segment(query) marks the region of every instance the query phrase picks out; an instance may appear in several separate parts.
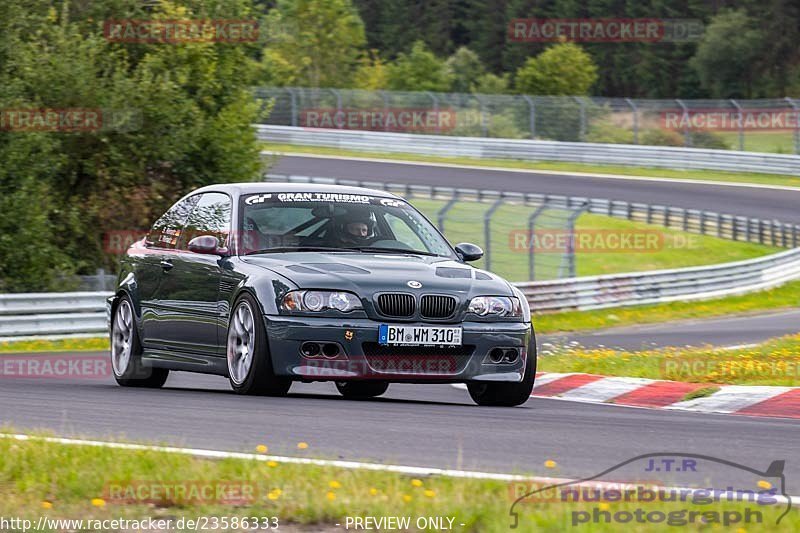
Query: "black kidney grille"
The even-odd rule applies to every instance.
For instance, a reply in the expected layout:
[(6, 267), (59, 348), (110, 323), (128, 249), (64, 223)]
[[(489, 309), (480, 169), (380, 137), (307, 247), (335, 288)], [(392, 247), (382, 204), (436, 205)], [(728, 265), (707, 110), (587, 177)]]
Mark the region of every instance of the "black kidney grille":
[(424, 295), (421, 300), (421, 315), (426, 318), (446, 318), (452, 316), (455, 311), (457, 301), (454, 297), (439, 295)]
[(389, 293), (379, 295), (377, 300), (379, 311), (382, 315), (393, 317), (409, 317), (413, 315), (415, 310), (415, 301), (414, 296), (408, 294), (396, 293)]

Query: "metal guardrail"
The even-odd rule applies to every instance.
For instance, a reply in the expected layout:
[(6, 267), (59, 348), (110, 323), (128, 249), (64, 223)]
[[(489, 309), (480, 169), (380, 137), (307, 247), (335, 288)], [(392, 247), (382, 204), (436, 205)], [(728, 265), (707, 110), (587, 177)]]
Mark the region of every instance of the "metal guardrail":
[[(713, 298), (767, 289), (800, 278), (800, 248), (756, 259), (718, 265), (646, 272), (607, 275), (515, 284), (526, 296), (534, 312), (548, 312), (593, 309)], [(97, 292), (93, 293), (56, 293), (0, 295), (0, 337), (81, 334), (106, 335), (105, 300), (111, 293)], [(65, 313), (63, 308), (71, 303), (76, 304), (79, 312)]]
[(107, 330), (105, 299), (112, 293), (102, 292), (73, 292), (71, 293), (34, 293), (4, 294), (0, 295), (0, 338), (7, 337), (82, 334), (94, 334), (103, 335)]
[(478, 158), (511, 159), (530, 161), (551, 161), (665, 168), (684, 170), (712, 170), (792, 175), (800, 175), (800, 156), (709, 149), (613, 144), (448, 136), (330, 129), (320, 129), (256, 124), (255, 126), (259, 140), (275, 143), (327, 147), (376, 152), (404, 153), (443, 156), (460, 156)]

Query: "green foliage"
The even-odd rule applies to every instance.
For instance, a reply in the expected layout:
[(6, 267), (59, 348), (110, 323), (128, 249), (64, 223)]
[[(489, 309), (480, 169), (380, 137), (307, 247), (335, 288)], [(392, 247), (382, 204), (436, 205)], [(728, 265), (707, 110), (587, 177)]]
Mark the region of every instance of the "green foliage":
[(386, 66), (378, 54), (378, 50), (371, 50), (369, 56), (364, 56), (358, 66), (354, 75), (354, 80), (353, 84), (355, 88), (367, 90), (377, 90), (384, 89), (388, 83), (388, 75)]
[(0, 105), (5, 109), (78, 109), (101, 110), (101, 127), (70, 132), (10, 130), (0, 133), (0, 156), (4, 162), (0, 175), (1, 192), (0, 290), (40, 290), (54, 288), (63, 274), (92, 272), (98, 266), (114, 267), (115, 259), (103, 253), (103, 236), (106, 231), (148, 228), (156, 216), (183, 194), (196, 187), (210, 183), (253, 180), (259, 170), (258, 146), (251, 125), (258, 109), (248, 88), (255, 82), (256, 64), (249, 56), (248, 45), (206, 42), (175, 44), (111, 43), (102, 36), (104, 19), (239, 19), (252, 18), (248, 0), (208, 1), (197, 7), (164, 2), (145, 13), (140, 2), (119, 0), (85, 6), (89, 13), (65, 5), (57, 11), (46, 2), (33, 3), (25, 10), (9, 9), (3, 22), (7, 31), (0, 36), (0, 52), (5, 59), (0, 65)]
[(366, 43), (363, 23), (350, 0), (278, 0), (276, 6), (268, 13), (266, 27), (268, 41), (262, 59), (263, 75), (260, 81), (264, 84), (281, 86), (294, 85), (314, 87), (349, 87)]
[(448, 58), (446, 65), (449, 75), (452, 81), (450, 90), (454, 92), (467, 93), (478, 82), (485, 72), (485, 68), (477, 54), (466, 47), (460, 47), (455, 53)]
[(594, 121), (589, 128), (586, 139), (588, 142), (622, 144), (629, 144), (633, 143), (633, 133), (632, 128), (626, 128), (615, 125), (609, 120), (606, 119)]
[(692, 147), (714, 149), (729, 149), (731, 148), (722, 136), (719, 135), (712, 132), (702, 131), (690, 132), (690, 138)]
[(702, 85), (715, 98), (753, 97), (753, 83), (757, 76), (756, 61), (763, 52), (764, 36), (744, 10), (724, 12), (714, 17), (708, 27), (695, 55), (691, 61), (692, 67), (696, 70)]
[(419, 91), (433, 91), (444, 92), (448, 90), (451, 84), (451, 76), (444, 61), (439, 58), (429, 50), (423, 41), (416, 41), (408, 54), (400, 53), (394, 63), (387, 66), (388, 74), (388, 88), (394, 90)]
[(507, 74), (500, 76), (490, 73), (486, 73), (481, 76), (471, 85), (470, 90), (471, 92), (481, 94), (504, 94), (509, 92), (509, 77)]
[(684, 136), (680, 133), (674, 130), (658, 129), (646, 129), (640, 136), (640, 144), (659, 146), (685, 146), (685, 141)]
[(590, 55), (574, 43), (560, 43), (549, 48), (538, 56), (529, 58), (516, 74), (516, 88), (519, 93), (535, 95), (587, 95), (591, 87), (597, 79), (597, 68)]

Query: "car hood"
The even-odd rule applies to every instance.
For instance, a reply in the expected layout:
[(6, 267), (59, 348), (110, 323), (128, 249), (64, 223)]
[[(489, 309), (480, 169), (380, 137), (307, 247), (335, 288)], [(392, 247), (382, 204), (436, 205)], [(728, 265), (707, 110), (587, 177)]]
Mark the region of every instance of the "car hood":
[[(298, 288), (346, 290), (366, 297), (378, 292), (395, 291), (428, 293), (440, 292), (469, 297), (480, 295), (501, 295), (512, 296), (513, 292), (508, 282), (498, 276), (454, 260), (438, 257), (397, 254), (347, 252), (339, 253), (311, 252), (292, 252), (288, 253), (256, 255), (243, 257), (243, 261), (275, 272), (295, 283)], [(421, 287), (417, 289), (409, 286), (410, 281), (420, 282)]]

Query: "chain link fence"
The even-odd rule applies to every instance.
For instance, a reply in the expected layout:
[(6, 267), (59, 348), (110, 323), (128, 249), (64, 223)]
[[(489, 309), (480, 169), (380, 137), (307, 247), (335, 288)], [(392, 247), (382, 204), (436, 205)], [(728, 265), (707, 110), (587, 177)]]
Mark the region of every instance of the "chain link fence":
[(257, 99), (273, 102), (274, 106), (262, 123), (271, 125), (435, 134), (441, 135), (668, 146), (680, 146), (792, 154), (800, 154), (800, 99), (725, 100), (641, 99), (585, 97), (555, 97), (520, 95), (483, 95), (479, 94), (296, 88), (258, 88), (255, 92)]

